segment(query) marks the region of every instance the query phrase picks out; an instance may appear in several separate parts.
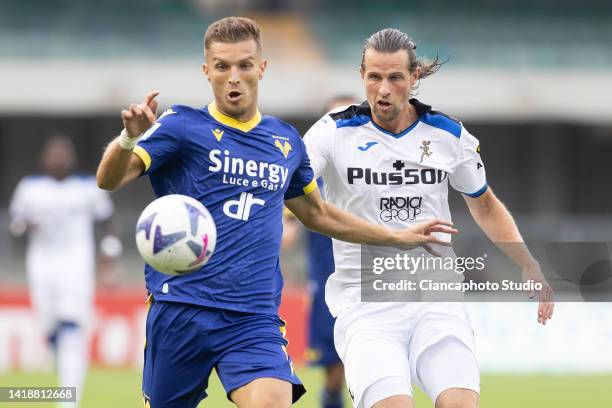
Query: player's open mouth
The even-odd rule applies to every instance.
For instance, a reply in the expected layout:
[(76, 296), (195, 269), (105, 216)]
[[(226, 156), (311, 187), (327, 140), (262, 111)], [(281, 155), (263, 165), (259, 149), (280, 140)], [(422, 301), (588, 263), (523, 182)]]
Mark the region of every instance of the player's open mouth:
[(391, 103), (390, 103), (386, 101), (380, 100), (377, 102), (377, 106), (382, 109), (385, 110), (391, 107)]
[(239, 100), (241, 98), (242, 94), (241, 92), (237, 91), (230, 91), (228, 94), (228, 98), (230, 102), (235, 102)]

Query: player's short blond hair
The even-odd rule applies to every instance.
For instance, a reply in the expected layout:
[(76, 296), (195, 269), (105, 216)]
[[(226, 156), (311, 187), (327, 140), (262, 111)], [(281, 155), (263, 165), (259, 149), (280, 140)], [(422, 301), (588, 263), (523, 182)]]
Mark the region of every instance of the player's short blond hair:
[(248, 18), (242, 17), (226, 17), (211, 24), (206, 31), (204, 38), (204, 50), (208, 50), (213, 42), (234, 43), (252, 39), (256, 42), (258, 49), (261, 49), (261, 31), (256, 22)]

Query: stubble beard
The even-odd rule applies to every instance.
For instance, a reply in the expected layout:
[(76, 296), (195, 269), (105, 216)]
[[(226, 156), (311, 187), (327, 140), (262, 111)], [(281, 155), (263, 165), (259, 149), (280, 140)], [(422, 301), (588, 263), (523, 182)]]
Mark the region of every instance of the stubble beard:
[(393, 105), (393, 108), (388, 112), (383, 112), (379, 111), (375, 106), (374, 111), (374, 113), (379, 121), (383, 122), (387, 122), (395, 120), (398, 117), (401, 110)]

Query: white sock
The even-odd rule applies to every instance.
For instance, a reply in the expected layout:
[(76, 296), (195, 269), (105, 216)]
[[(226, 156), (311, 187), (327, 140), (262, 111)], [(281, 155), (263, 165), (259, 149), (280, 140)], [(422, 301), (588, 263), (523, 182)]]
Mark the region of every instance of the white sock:
[(78, 327), (69, 327), (61, 329), (58, 337), (57, 356), (57, 364), (60, 386), (65, 387), (76, 387), (76, 395), (77, 403), (72, 403), (61, 406), (67, 406), (76, 407), (83, 396), (83, 388), (88, 366), (88, 341), (86, 331)]

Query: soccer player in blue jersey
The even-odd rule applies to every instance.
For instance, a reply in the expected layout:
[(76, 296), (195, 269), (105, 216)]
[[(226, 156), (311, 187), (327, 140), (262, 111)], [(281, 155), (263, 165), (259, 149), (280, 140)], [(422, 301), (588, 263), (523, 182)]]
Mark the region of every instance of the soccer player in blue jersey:
[(183, 194), (196, 198), (208, 208), (216, 222), (218, 239), (214, 255), (204, 267), (190, 274), (170, 277), (145, 266), (145, 278), (151, 301), (147, 319), (143, 387), (145, 402), (150, 407), (195, 407), (205, 397), (210, 373), (215, 368), (230, 400), (240, 407), (288, 407), (304, 393), (305, 389), (295, 375), (286, 349), (285, 324), (277, 314), (283, 284), (279, 264), (283, 203), (308, 227), (341, 240), (407, 248), (441, 242), (431, 234), (439, 231), (455, 233), (450, 223), (434, 220), (410, 228), (396, 231), (368, 223), (321, 200), (303, 142), (294, 128), (272, 116), (262, 116), (257, 109), (258, 82), (262, 79), (268, 61), (262, 58), (260, 31), (252, 19), (229, 17), (210, 25), (204, 38), (206, 59), (202, 69), (212, 87), (215, 102), (198, 109), (175, 105), (155, 121), (157, 91), (150, 93), (142, 104), (133, 104), (121, 113), (125, 129), (106, 149), (96, 174), (100, 188), (116, 190), (144, 174), (148, 175), (156, 195)]

